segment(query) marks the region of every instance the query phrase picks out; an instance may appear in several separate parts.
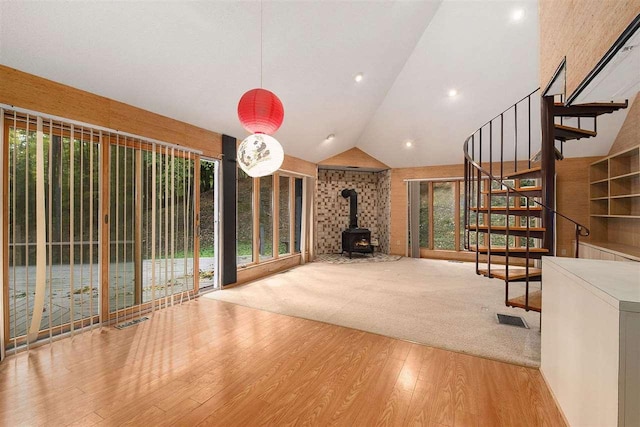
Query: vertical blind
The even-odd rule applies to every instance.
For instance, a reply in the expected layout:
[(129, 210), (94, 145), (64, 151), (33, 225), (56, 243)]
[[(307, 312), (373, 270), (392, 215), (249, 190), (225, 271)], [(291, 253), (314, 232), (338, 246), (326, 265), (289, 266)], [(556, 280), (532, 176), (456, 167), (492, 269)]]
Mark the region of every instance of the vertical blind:
[[(2, 198), (8, 216), (3, 219), (3, 275), (4, 340), (13, 350), (41, 338), (93, 327), (107, 320), (120, 321), (153, 309), (183, 301), (195, 289), (197, 262), (194, 258), (197, 154), (188, 150), (67, 122), (0, 108), (3, 153), (2, 162), (6, 191)], [(108, 227), (108, 233), (102, 233), (102, 226)]]

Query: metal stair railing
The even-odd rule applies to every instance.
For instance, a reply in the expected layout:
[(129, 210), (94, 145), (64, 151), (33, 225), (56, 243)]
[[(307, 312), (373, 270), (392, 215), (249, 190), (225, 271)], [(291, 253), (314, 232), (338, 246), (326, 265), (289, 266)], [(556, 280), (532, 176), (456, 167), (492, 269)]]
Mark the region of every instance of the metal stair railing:
[[(469, 251), (471, 240), (471, 226), (472, 214), (471, 209), (475, 207), (475, 235), (476, 273), (480, 274), (479, 268), (480, 258), (480, 233), (482, 233), (486, 245), (487, 261), (487, 276), (491, 278), (491, 252), (493, 183), (499, 184), (499, 189), (505, 191), (505, 203), (505, 304), (509, 299), (509, 271), (510, 245), (509, 238), (513, 228), (510, 223), (510, 198), (519, 196), (526, 200), (526, 221), (525, 236), (526, 242), (524, 255), (525, 273), (525, 310), (529, 311), (529, 270), (531, 262), (531, 207), (537, 205), (543, 209), (574, 224), (575, 230), (575, 257), (579, 257), (579, 238), (589, 236), (590, 232), (587, 227), (540, 201), (520, 188), (516, 188), (506, 182), (504, 171), (505, 163), (505, 117), (513, 114), (513, 173), (518, 172), (519, 163), (526, 162), (527, 167), (531, 169), (532, 137), (532, 116), (531, 105), (532, 97), (540, 90), (538, 88), (486, 123), (468, 137), (464, 143), (464, 228), (465, 232), (464, 247)], [(499, 126), (500, 132), (499, 161), (500, 177), (494, 175), (494, 127)], [(525, 104), (527, 113), (525, 138), (518, 138), (518, 106), (522, 112)], [(482, 206), (482, 185), (486, 188), (486, 231), (480, 231), (480, 210)], [(488, 147), (488, 169), (483, 164), (483, 153), (487, 154), (483, 148), (483, 136), (488, 131), (489, 136)], [(524, 140), (528, 154), (526, 161), (518, 161), (518, 145)], [(518, 215), (513, 214), (515, 223), (522, 233), (522, 216), (520, 211)]]

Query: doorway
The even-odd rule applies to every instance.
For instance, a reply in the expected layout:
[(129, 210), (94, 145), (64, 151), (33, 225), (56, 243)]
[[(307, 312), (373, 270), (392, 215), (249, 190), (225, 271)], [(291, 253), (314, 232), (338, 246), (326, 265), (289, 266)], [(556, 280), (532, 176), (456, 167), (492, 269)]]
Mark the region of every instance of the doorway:
[(219, 288), (219, 228), (219, 161), (211, 159), (200, 158), (200, 196), (199, 201), (200, 209), (199, 234), (200, 240), (199, 251), (199, 286), (200, 290), (218, 290)]

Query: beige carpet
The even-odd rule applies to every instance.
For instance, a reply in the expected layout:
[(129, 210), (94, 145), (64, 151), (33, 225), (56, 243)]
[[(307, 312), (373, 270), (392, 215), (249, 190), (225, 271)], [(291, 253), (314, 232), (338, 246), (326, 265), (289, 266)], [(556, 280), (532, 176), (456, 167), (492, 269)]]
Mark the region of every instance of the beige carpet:
[(346, 253), (342, 254), (326, 254), (318, 255), (315, 262), (324, 262), (336, 264), (350, 264), (359, 263), (382, 262), (396, 261), (402, 257), (400, 256), (388, 255), (380, 252), (376, 252), (372, 254), (367, 254), (353, 253), (351, 259)]
[[(540, 354), (539, 313), (504, 307), (504, 281), (475, 275), (474, 264), (421, 259), (402, 258), (394, 262), (374, 262), (366, 264), (335, 264), (315, 262), (238, 287), (206, 294), (204, 298), (211, 298), (269, 311), (335, 324), (456, 351), (529, 366), (539, 366)], [(502, 325), (497, 322), (496, 313), (512, 314), (524, 317), (531, 329)], [(515, 296), (519, 295), (521, 284), (512, 284)]]

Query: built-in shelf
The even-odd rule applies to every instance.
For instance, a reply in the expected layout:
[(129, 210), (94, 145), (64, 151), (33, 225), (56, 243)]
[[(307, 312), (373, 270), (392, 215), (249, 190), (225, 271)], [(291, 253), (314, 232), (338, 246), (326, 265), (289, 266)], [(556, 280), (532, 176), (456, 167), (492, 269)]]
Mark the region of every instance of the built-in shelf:
[(616, 195), (608, 197), (610, 199), (629, 198), (633, 198), (640, 197), (640, 193), (635, 193), (637, 194), (630, 194)]
[(598, 214), (593, 214), (589, 215), (592, 217), (609, 218), (633, 218), (640, 219), (640, 215), (632, 216), (634, 215), (616, 215)]
[(600, 218), (623, 218), (636, 219), (640, 218), (640, 145), (597, 161), (590, 165), (590, 216)]
[(590, 168), (590, 178), (591, 182), (597, 182), (603, 180), (609, 179), (609, 171), (608, 164), (609, 166), (608, 158), (599, 161), (592, 164)]
[[(615, 176), (610, 178), (610, 180), (614, 180), (631, 177), (638, 176), (640, 176), (640, 171), (635, 171), (626, 174)], [(604, 181), (608, 181), (606, 180), (601, 180)]]

